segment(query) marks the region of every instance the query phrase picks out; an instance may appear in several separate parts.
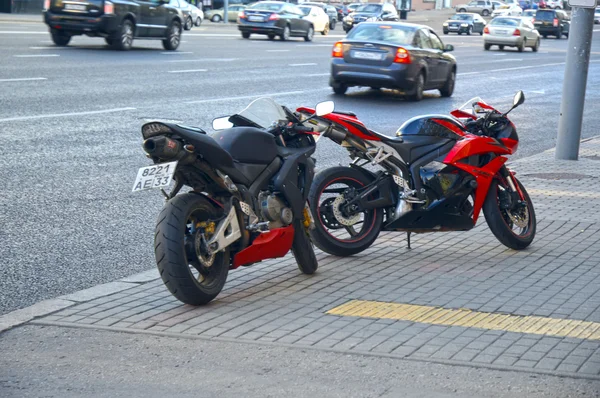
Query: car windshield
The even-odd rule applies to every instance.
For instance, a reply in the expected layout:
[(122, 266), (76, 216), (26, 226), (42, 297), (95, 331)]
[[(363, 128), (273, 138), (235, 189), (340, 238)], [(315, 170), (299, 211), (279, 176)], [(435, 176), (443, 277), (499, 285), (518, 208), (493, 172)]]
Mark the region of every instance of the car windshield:
[(381, 11), (382, 7), (381, 5), (373, 4), (367, 4), (361, 6), (356, 9), (357, 12), (372, 13), (377, 13)]
[(351, 10), (356, 10), (359, 6), (360, 8), (361, 4), (351, 4), (346, 7)]
[(528, 10), (524, 11), (522, 15), (526, 17), (534, 17), (536, 14), (536, 12), (532, 10)]
[(252, 10), (258, 10), (273, 11), (277, 12), (278, 11), (282, 8), (282, 4), (278, 3), (262, 2), (260, 2), (248, 7), (247, 9)]
[(551, 21), (553, 20), (555, 16), (554, 15), (554, 11), (538, 10), (535, 16), (537, 21), (538, 20)]
[(469, 21), (473, 19), (474, 18), (470, 15), (466, 14), (456, 14), (450, 19), (453, 20), (462, 20)]
[(496, 18), (491, 21), (490, 25), (495, 26), (508, 26), (515, 27), (519, 25), (519, 20), (515, 19), (503, 18)]
[(297, 7), (303, 12), (304, 15), (308, 15), (311, 11), (311, 7), (305, 6), (299, 6), (301, 7)]
[(396, 45), (407, 45), (412, 43), (415, 29), (411, 27), (403, 26), (377, 25), (371, 24), (360, 24), (353, 29), (352, 29), (347, 37), (348, 40), (375, 41), (384, 42)]

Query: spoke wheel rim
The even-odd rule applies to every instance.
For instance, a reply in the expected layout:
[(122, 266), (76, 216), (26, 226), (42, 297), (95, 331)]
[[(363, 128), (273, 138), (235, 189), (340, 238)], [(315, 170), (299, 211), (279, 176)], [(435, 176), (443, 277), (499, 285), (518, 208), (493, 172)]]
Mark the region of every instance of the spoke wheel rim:
[(133, 32), (131, 25), (128, 23), (125, 24), (123, 35), (122, 38), (122, 43), (125, 47), (129, 47), (130, 46), (132, 42)]
[(222, 254), (214, 254), (210, 255), (207, 250), (206, 241), (212, 237), (212, 234), (203, 227), (199, 225), (205, 222), (209, 216), (205, 211), (195, 210), (188, 217), (186, 223), (186, 229), (184, 238), (184, 242), (186, 249), (186, 262), (190, 273), (193, 279), (199, 284), (207, 288), (219, 283), (219, 277), (223, 264), (220, 264), (218, 260)]
[(170, 44), (173, 46), (177, 46), (179, 43), (179, 30), (176, 24), (174, 24), (171, 29), (170, 40)]

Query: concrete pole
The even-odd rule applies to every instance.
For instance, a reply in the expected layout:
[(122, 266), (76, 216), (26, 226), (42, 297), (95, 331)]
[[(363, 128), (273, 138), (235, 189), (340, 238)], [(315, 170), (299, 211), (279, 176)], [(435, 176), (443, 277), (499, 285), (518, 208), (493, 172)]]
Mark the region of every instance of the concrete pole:
[(226, 24), (228, 24), (228, 0), (224, 0), (223, 21)]
[(593, 30), (594, 8), (573, 7), (569, 36), (560, 112), (557, 142), (555, 157), (560, 160), (578, 160), (586, 87)]

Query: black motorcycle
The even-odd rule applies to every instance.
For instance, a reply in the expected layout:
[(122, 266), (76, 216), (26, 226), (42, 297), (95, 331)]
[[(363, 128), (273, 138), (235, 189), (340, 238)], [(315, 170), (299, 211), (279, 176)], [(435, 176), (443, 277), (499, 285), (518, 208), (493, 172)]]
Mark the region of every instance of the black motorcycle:
[[(213, 120), (213, 128), (218, 131), (210, 136), (203, 129), (163, 122), (149, 122), (142, 127), (143, 148), (155, 165), (139, 169), (133, 191), (157, 188), (165, 195), (167, 202), (159, 216), (155, 231), (155, 256), (160, 275), (170, 292), (182, 302), (194, 305), (207, 304), (222, 291), (229, 270), (248, 265), (270, 258), (283, 257), (291, 249), (302, 273), (313, 274), (318, 266), (308, 231), (313, 224), (307, 201), (314, 174), (315, 163), (312, 157), (316, 146), (315, 136), (311, 134), (312, 128), (304, 125), (312, 118), (294, 113), (266, 97), (254, 101), (240, 113)], [(333, 102), (317, 104), (315, 116), (322, 116), (333, 111)], [(184, 186), (192, 188), (188, 192), (180, 193)], [(170, 193), (165, 192), (165, 187), (171, 187)]]

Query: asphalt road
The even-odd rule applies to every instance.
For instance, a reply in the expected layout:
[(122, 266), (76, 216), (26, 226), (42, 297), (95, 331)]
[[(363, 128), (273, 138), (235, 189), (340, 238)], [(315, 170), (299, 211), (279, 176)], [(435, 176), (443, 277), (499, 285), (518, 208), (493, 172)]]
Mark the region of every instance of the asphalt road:
[[(0, 202), (0, 314), (47, 299), (155, 267), (152, 250), (153, 225), (163, 201), (159, 192), (130, 193), (138, 167), (149, 164), (141, 149), (140, 125), (147, 119), (169, 119), (209, 128), (211, 119), (240, 110), (253, 99), (266, 94), (291, 107), (333, 99), (337, 109), (353, 111), (372, 129), (391, 135), (409, 117), (427, 113), (445, 113), (478, 95), (500, 109), (507, 109), (516, 90), (523, 89), (528, 100), (512, 117), (520, 132), (521, 142), (517, 156), (532, 154), (553, 147), (556, 135), (567, 40), (543, 39), (540, 52), (484, 51), (481, 36), (442, 36), (446, 43), (455, 44), (459, 71), (454, 97), (445, 100), (433, 91), (420, 103), (407, 103), (397, 93), (352, 88), (345, 97), (334, 96), (327, 84), (331, 45), (342, 37), (340, 27), (328, 37), (317, 36), (312, 44), (297, 38), (289, 42), (269, 41), (262, 37), (243, 40), (234, 28), (215, 27), (208, 23), (185, 34), (179, 52), (164, 52), (160, 42), (138, 41), (131, 52), (115, 52), (105, 47), (103, 40), (76, 36), (69, 48), (55, 48), (43, 24), (0, 22), (0, 174), (3, 180)], [(600, 29), (595, 28), (583, 135), (598, 135), (600, 92)], [(344, 151), (323, 139), (317, 153), (320, 167), (348, 162)]]
[(303, 397), (459, 398), (535, 398), (595, 397), (600, 393), (599, 381), (573, 379), (529, 373), (443, 365), (415, 361), (260, 345), (125, 334), (96, 330), (27, 326), (0, 334), (2, 352), (0, 359), (0, 396), (7, 397), (131, 397)]

